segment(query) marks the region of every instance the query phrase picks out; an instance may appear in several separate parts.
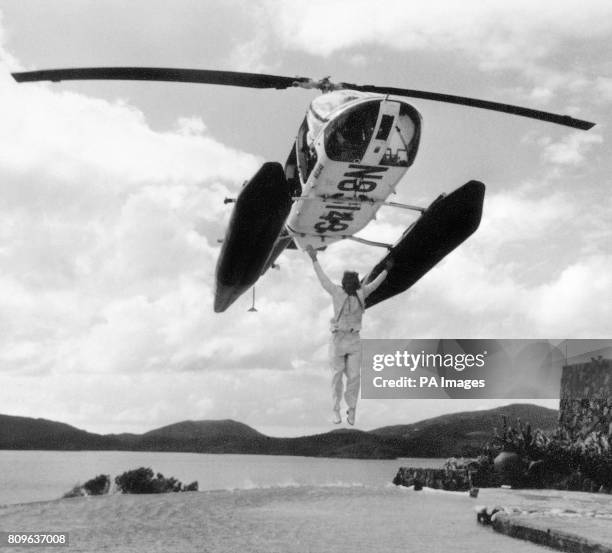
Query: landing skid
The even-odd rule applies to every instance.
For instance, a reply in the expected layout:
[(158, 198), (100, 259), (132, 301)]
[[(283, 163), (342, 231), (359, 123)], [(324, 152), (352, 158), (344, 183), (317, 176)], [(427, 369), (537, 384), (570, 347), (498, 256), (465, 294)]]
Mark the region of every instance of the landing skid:
[(350, 240), (370, 246), (378, 247), (382, 247), (391, 250), (393, 245), (387, 243), (377, 242), (358, 237), (354, 236), (345, 236), (344, 239)]
[[(395, 202), (388, 202), (381, 200), (376, 200), (365, 197), (360, 197), (358, 196), (354, 198), (347, 197), (339, 198), (334, 195), (330, 196), (326, 195), (312, 197), (308, 196), (301, 196), (293, 197), (292, 200), (313, 201), (326, 202), (330, 200), (333, 200), (335, 204), (349, 204), (347, 205), (363, 203), (399, 208), (416, 211), (422, 213), (426, 212), (426, 208), (408, 204), (403, 204)], [(226, 203), (231, 200), (226, 198)]]
[(388, 275), (379, 288), (366, 299), (366, 308), (374, 305), (408, 289), (447, 255), (477, 230), (481, 220), (485, 189), (485, 185), (477, 181), (471, 181), (446, 196), (441, 196), (432, 203), (418, 220), (406, 230), (400, 239), (362, 281), (371, 282), (381, 273), (389, 257), (393, 259), (394, 264)]

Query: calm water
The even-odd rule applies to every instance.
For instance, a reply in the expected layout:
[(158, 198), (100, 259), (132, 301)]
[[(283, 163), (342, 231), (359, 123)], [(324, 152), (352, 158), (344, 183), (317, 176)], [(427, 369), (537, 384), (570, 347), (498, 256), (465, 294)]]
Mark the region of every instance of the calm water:
[(284, 487), (306, 485), (329, 486), (355, 485), (374, 486), (385, 486), (390, 483), (400, 466), (431, 467), (441, 466), (444, 460), (438, 459), (358, 460), (279, 456), (239, 455), (221, 455), (186, 453), (82, 451), (76, 452), (54, 451), (18, 451), (0, 450), (0, 504), (19, 503), (55, 499), (60, 497), (78, 483), (82, 483), (100, 474), (110, 474), (112, 479), (123, 472), (143, 466), (148, 467), (167, 476), (174, 476), (186, 484), (198, 480), (200, 490), (223, 489), (245, 489), (263, 487)]

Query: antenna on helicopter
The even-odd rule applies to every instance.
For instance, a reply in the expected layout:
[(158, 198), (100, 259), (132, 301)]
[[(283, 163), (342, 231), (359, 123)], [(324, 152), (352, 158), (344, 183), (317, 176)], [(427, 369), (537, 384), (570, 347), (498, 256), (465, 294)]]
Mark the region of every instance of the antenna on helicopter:
[(255, 312), (259, 311), (255, 308), (255, 286), (253, 286), (252, 300), (252, 304), (251, 308), (248, 309), (248, 312)]

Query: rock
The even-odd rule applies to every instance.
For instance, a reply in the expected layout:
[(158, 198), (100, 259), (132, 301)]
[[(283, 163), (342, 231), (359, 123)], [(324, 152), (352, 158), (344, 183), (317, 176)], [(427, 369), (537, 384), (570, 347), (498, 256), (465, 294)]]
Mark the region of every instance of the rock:
[(473, 473), (466, 468), (425, 469), (421, 468), (401, 467), (393, 479), (394, 484), (408, 487), (413, 486), (418, 481), (420, 485), (437, 489), (441, 489), (457, 491), (467, 491), (472, 487), (472, 477)]
[(493, 462), (495, 471), (501, 476), (502, 484), (511, 485), (516, 485), (521, 480), (522, 474), (522, 464), (520, 456), (516, 453), (512, 452), (504, 451), (495, 458)]
[(477, 507), (477, 522), (484, 525), (490, 525), (494, 519), (494, 515), (502, 510), (501, 507), (495, 507), (491, 508), (483, 507)]

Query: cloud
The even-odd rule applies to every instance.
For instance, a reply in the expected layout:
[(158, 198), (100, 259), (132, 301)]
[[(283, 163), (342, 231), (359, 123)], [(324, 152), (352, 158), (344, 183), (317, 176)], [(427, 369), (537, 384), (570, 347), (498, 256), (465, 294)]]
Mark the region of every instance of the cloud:
[(575, 205), (569, 197), (559, 192), (554, 192), (543, 194), (535, 186), (526, 184), (515, 189), (491, 193), (486, 199), (482, 222), (479, 231), (479, 241), (487, 248), (501, 248), (513, 243), (537, 240), (541, 241), (543, 236), (559, 232), (563, 229), (565, 221), (572, 217), (576, 216)]
[(255, 171), (260, 162), (255, 156), (231, 149), (208, 135), (203, 120), (191, 116), (177, 120), (175, 130), (153, 131), (140, 110), (122, 101), (111, 102), (57, 89), (46, 84), (16, 85), (4, 65), (0, 74), (0, 144), (0, 170), (3, 204), (0, 210), (0, 265), (2, 273), (0, 292), (1, 357), (5, 368), (33, 374), (48, 371), (63, 373), (79, 369), (88, 372), (107, 372), (165, 370), (171, 365), (175, 345), (169, 337), (185, 314), (178, 306), (198, 312), (209, 309), (214, 266), (219, 247), (215, 239), (221, 236), (228, 211), (221, 200), (237, 190), (241, 182)]
[[(459, 3), (449, 0), (436, 0), (423, 4), (408, 5), (400, 0), (389, 0), (381, 4), (374, 4), (366, 0), (355, 0), (349, 11), (341, 0), (324, 1), (318, 0), (285, 2), (278, 0), (268, 0), (267, 5), (269, 14), (286, 46), (300, 48), (319, 55), (328, 55), (334, 51), (369, 42), (388, 45), (400, 49), (414, 49), (435, 48), (450, 50), (458, 47), (473, 54), (480, 50), (481, 59), (492, 65), (513, 60), (537, 59), (549, 54), (560, 38), (591, 38), (597, 36), (605, 36), (611, 25), (607, 18), (612, 10), (606, 0), (595, 0), (586, 5), (575, 0), (532, 2), (521, 0), (510, 3), (469, 0)], [(543, 31), (547, 33), (534, 42), (534, 38)], [(525, 52), (526, 44), (533, 48)]]
[[(356, 49), (363, 55), (375, 45), (398, 51), (458, 55), (462, 63), (466, 62), (477, 70), (497, 74), (514, 74), (513, 92), (521, 98), (545, 104), (561, 92), (572, 94), (577, 103), (585, 94), (591, 96), (594, 85), (607, 91), (608, 85), (592, 75), (602, 74), (607, 62), (607, 41), (612, 29), (612, 6), (605, 0), (595, 0), (587, 4), (574, 0), (532, 2), (525, 0), (510, 2), (474, 0), (459, 2), (444, 0), (408, 4), (400, 0), (389, 0), (382, 3), (373, 3), (368, 0), (355, 0), (349, 10), (341, 0), (323, 1), (314, 0), (289, 2), (269, 0), (264, 4), (268, 7), (269, 20), (283, 47), (326, 57), (343, 50)], [(517, 76), (524, 77), (524, 88), (517, 87)], [(588, 52), (583, 48), (586, 40), (594, 45)]]
[[(491, 192), (486, 196), (482, 224), (475, 234), (405, 293), (393, 299), (393, 309), (373, 308), (367, 328), (371, 335), (383, 338), (434, 338), (457, 335), (457, 328), (464, 338), (493, 337), (515, 338), (536, 337), (546, 338), (570, 336), (574, 338), (603, 337), (611, 332), (612, 278), (612, 257), (610, 253), (610, 230), (601, 217), (609, 207), (607, 198), (587, 219), (580, 216), (592, 200), (591, 192), (584, 193), (590, 198), (586, 204), (584, 196), (569, 188), (555, 188), (555, 180), (547, 182), (524, 183), (513, 189)], [(571, 221), (581, 221), (575, 226)]]
[(578, 261), (565, 268), (556, 280), (544, 284), (529, 292), (528, 314), (540, 331), (549, 336), (565, 336), (570, 328), (572, 338), (608, 338), (610, 334), (610, 322), (612, 314), (612, 299), (610, 293), (612, 285), (612, 255), (599, 255)]
[[(586, 257), (559, 272), (555, 271), (535, 282), (520, 278), (521, 265), (500, 262), (490, 263), (466, 247), (448, 256), (446, 261), (420, 281), (411, 292), (395, 299), (395, 311), (381, 312), (376, 327), (371, 329), (375, 336), (389, 338), (433, 338), (456, 335), (459, 327), (463, 338), (493, 337), (516, 338), (560, 338), (570, 334), (572, 338), (603, 338), (611, 333), (610, 315), (612, 276), (612, 259), (609, 255)], [(384, 332), (386, 328), (394, 329), (389, 333)]]
[(160, 132), (152, 130), (146, 123), (143, 113), (122, 101), (110, 102), (70, 92), (55, 91), (46, 84), (16, 84), (4, 69), (1, 77), (2, 99), (0, 114), (4, 122), (0, 138), (5, 145), (0, 158), (0, 164), (4, 170), (19, 176), (41, 170), (58, 180), (83, 182), (86, 176), (88, 186), (103, 185), (116, 192), (127, 192), (127, 187), (164, 182), (187, 184), (213, 178), (235, 178), (249, 173), (255, 164), (253, 157), (235, 151), (219, 143), (205, 134), (205, 129), (200, 121), (181, 119), (177, 132)]
[(543, 161), (553, 164), (565, 166), (575, 166), (583, 164), (587, 159), (587, 155), (595, 144), (599, 144), (603, 142), (602, 136), (597, 133), (593, 133), (575, 132), (564, 137), (560, 140), (555, 142), (546, 138), (542, 139), (539, 143), (543, 146), (542, 155)]
[(595, 99), (599, 98), (603, 101), (607, 102), (612, 101), (612, 78), (599, 76), (595, 81), (595, 88), (596, 94)]

